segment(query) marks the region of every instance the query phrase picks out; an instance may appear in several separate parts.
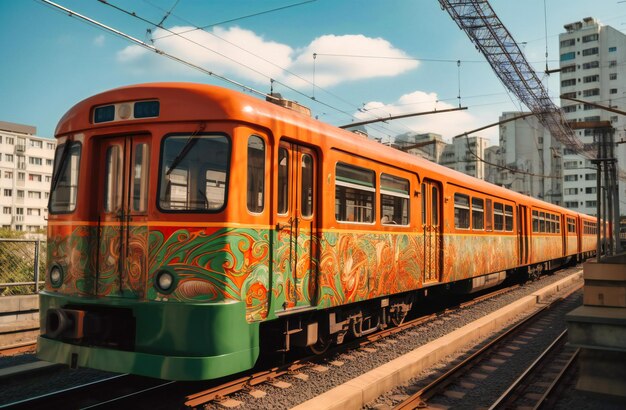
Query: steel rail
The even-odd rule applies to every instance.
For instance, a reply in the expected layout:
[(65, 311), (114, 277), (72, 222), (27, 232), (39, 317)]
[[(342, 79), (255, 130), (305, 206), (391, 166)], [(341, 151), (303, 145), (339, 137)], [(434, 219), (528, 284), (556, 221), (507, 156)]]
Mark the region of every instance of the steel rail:
[[(546, 363), (557, 350), (562, 348), (566, 342), (567, 328), (552, 342), (550, 346), (545, 349), (542, 353), (488, 409), (493, 410), (499, 408), (506, 408), (514, 399), (519, 393), (519, 389), (532, 378), (533, 373)], [(545, 402), (547, 398), (553, 391), (576, 358), (580, 349), (576, 349), (570, 356), (567, 361), (562, 367), (559, 372), (532, 408), (537, 409)]]
[(564, 296), (558, 298), (548, 304), (544, 305), (530, 315), (523, 319), (488, 343), (455, 366), (447, 371), (432, 382), (417, 392), (395, 407), (394, 410), (401, 410), (421, 408), (427, 407), (426, 400), (438, 393), (451, 383), (467, 368), (476, 362), (480, 360), (482, 355), (509, 336), (522, 329), (526, 324), (530, 323), (538, 316), (548, 310), (553, 306), (561, 302), (570, 295), (582, 287), (582, 285), (578, 285)]

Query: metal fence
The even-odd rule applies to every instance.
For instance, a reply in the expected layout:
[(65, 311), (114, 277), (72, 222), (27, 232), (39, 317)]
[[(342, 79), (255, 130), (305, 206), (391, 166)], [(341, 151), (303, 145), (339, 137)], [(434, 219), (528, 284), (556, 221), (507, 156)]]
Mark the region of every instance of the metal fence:
[(0, 296), (32, 294), (37, 293), (43, 284), (45, 279), (46, 265), (46, 242), (42, 240), (26, 239), (6, 239), (0, 238)]

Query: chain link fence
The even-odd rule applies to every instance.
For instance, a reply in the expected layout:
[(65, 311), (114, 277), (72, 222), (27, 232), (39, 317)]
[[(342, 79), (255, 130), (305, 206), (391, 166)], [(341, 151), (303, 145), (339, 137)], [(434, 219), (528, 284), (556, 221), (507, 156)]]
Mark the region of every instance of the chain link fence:
[(6, 239), (0, 238), (0, 296), (21, 295), (37, 293), (41, 288), (45, 280), (46, 264), (46, 242), (42, 240), (20, 239)]

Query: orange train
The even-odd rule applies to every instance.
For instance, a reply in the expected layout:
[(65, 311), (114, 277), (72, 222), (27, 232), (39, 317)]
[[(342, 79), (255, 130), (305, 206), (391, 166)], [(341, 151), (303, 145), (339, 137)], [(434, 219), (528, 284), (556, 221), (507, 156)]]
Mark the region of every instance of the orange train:
[(38, 341), (38, 356), (49, 361), (176, 380), (212, 379), (251, 368), (258, 358), (265, 328), (271, 328), (279, 350), (305, 345), (317, 353), (349, 334), (358, 336), (400, 322), (428, 289), (442, 285), (469, 292), (496, 285), (513, 273), (533, 274), (595, 253), (595, 219), (498, 187), (315, 120), (299, 112), (219, 87), (182, 83), (160, 83), (123, 87), (102, 93), (76, 104), (61, 120), (55, 133), (58, 140), (49, 206), (48, 239), (48, 269), (45, 288), (41, 293), (41, 335)]

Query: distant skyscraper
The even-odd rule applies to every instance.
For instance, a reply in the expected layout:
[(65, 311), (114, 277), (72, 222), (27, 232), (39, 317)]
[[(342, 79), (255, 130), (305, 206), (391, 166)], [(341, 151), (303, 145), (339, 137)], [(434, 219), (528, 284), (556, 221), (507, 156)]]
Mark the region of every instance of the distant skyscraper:
[[(580, 21), (564, 25), (566, 32), (559, 35), (560, 47), (560, 93), (565, 96), (626, 110), (626, 35), (609, 26), (602, 25), (593, 18), (588, 17)], [(563, 151), (563, 203), (565, 207), (588, 214), (596, 214), (596, 173), (593, 165), (588, 159), (574, 154), (572, 150), (565, 147)], [(615, 141), (626, 140), (626, 120), (623, 116), (585, 104), (577, 103), (562, 99), (561, 104), (567, 119), (571, 121), (610, 121), (615, 130)], [(579, 139), (585, 144), (595, 144), (592, 128), (575, 131)], [(618, 166), (626, 171), (626, 144), (621, 144), (617, 150)], [(626, 181), (620, 181), (620, 198), (626, 199)], [(626, 212), (623, 208), (622, 215)]]

